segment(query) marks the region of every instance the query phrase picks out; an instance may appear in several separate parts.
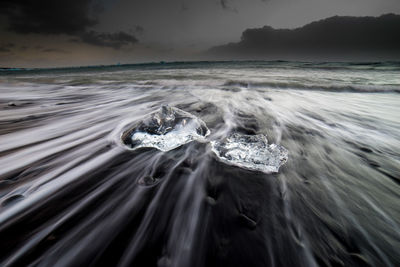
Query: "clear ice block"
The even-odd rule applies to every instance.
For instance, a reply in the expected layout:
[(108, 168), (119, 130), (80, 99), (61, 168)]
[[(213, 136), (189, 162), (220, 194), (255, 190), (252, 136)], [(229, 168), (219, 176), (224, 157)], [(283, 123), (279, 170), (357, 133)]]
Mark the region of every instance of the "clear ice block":
[(174, 107), (166, 106), (162, 106), (160, 110), (152, 114), (146, 119), (142, 121), (130, 130), (124, 133), (122, 137), (123, 142), (133, 150), (146, 147), (151, 148), (155, 148), (165, 152), (171, 150), (195, 140), (201, 140), (210, 134), (210, 132), (205, 123), (200, 119), (189, 113)]
[(256, 135), (245, 135), (234, 133), (219, 141), (211, 141), (212, 150), (221, 161), (226, 163), (250, 170), (254, 170), (269, 173), (273, 173), (278, 172), (279, 168), (288, 160), (288, 151), (282, 146), (275, 144), (268, 144), (267, 136), (262, 134)]

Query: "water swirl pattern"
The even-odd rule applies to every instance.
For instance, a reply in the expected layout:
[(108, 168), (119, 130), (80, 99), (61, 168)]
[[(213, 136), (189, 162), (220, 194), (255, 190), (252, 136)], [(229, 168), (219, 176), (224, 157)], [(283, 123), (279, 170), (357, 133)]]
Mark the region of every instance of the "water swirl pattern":
[(400, 63), (337, 63), (253, 62), (177, 63), (88, 68), (0, 72), (0, 267), (18, 266), (65, 267), (85, 266), (150, 267), (266, 267), (400, 266)]

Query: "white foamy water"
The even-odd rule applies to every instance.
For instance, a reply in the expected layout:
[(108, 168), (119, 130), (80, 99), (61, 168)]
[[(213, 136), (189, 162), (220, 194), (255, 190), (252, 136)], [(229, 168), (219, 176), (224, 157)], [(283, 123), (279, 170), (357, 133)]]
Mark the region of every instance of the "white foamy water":
[(225, 266), (400, 266), (400, 167), (400, 68), (398, 63), (355, 64), (351, 63), (233, 62), (215, 63), (192, 63), (9, 72), (0, 72), (0, 251), (0, 266)]

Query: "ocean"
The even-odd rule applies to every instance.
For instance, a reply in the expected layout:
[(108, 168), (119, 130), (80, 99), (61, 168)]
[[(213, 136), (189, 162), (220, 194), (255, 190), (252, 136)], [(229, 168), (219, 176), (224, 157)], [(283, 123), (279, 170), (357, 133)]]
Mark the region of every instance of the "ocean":
[(164, 267), (208, 266), (400, 266), (400, 62), (350, 63), (275, 62), (250, 61), (246, 62), (185, 62), (49, 69), (2, 69), (0, 75), (0, 266), (154, 266)]

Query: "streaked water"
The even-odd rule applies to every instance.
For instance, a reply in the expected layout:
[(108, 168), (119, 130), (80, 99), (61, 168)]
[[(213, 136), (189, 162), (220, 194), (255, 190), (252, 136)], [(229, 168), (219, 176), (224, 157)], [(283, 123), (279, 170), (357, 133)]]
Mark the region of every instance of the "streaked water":
[[(221, 62), (217, 63), (201, 62), (51, 70), (1, 71), (0, 79), (0, 266), (307, 266), (400, 266), (400, 63), (369, 63)], [(240, 168), (220, 161), (212, 151), (210, 143), (193, 141), (166, 152), (150, 148), (132, 150), (123, 145), (121, 135), (163, 105), (176, 107), (201, 119), (210, 130), (209, 140), (218, 142), (233, 133), (248, 135), (267, 134), (269, 143), (281, 145), (288, 150), (288, 162), (275, 173), (269, 174)]]

